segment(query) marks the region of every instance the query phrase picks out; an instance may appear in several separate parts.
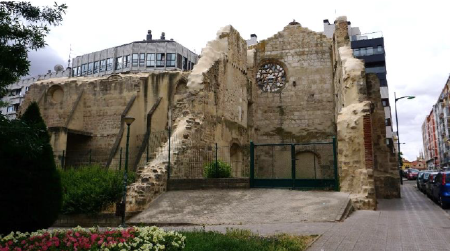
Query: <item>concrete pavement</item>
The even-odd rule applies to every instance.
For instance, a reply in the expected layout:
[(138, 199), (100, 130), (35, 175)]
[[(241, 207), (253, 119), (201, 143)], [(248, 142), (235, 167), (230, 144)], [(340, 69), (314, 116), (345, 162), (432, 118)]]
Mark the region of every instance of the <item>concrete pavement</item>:
[(336, 223), (321, 236), (308, 251), (326, 251), (345, 250), (360, 251), (378, 250), (407, 251), (424, 250), (431, 251), (450, 250), (450, 221), (448, 214), (415, 188), (415, 181), (407, 181), (402, 187), (402, 199), (379, 200), (378, 211), (357, 211), (342, 223)]
[(349, 193), (320, 191), (300, 191), (284, 189), (229, 189), (227, 190), (202, 190), (170, 191), (163, 194), (150, 204), (149, 208), (129, 220), (127, 224), (141, 224), (165, 226), (176, 225), (248, 225), (294, 223), (309, 222), (333, 222), (341, 219), (349, 202)]

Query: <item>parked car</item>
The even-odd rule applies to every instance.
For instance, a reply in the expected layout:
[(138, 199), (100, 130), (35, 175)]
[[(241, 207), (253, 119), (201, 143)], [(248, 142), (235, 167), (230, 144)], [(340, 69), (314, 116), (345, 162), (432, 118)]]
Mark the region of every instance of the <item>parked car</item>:
[(439, 172), (430, 172), (427, 183), (426, 182), (425, 194), (430, 198), (432, 198), (432, 191), (434, 187), (433, 187), (435, 183), (435, 178), (438, 173)]
[(419, 171), (420, 170), (414, 169), (409, 169), (407, 174), (407, 178), (408, 180), (412, 180), (417, 179), (417, 178)]
[(419, 173), (417, 180), (417, 186), (419, 190), (425, 193), (426, 188), (426, 184), (428, 180), (429, 174), (433, 171), (429, 170), (425, 170), (420, 172)]
[(448, 208), (450, 204), (450, 171), (442, 171), (444, 172), (440, 172), (436, 175), (435, 182), (434, 186), (432, 190), (432, 198), (437, 202), (438, 202), (443, 209)]
[(423, 176), (425, 172), (423, 171), (419, 171), (416, 181), (416, 186), (420, 191), (420, 182), (423, 178)]

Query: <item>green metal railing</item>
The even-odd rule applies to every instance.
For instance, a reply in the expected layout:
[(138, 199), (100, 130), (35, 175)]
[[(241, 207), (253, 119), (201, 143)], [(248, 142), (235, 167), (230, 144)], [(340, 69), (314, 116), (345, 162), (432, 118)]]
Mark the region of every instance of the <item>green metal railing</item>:
[(256, 144), (250, 141), (250, 187), (282, 187), (296, 189), (322, 189), (339, 190), (339, 180), (337, 166), (337, 162), (336, 139), (334, 138), (329, 142), (293, 143), (261, 144)]

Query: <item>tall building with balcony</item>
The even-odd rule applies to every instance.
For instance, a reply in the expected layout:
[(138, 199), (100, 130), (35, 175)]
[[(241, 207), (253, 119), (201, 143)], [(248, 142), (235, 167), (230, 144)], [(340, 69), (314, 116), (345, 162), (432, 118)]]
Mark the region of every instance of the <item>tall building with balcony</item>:
[[(386, 60), (385, 53), (384, 38), (381, 32), (377, 32), (361, 34), (359, 27), (352, 27), (350, 22), (348, 22), (348, 30), (351, 42), (351, 48), (355, 57), (363, 60), (365, 64), (366, 73), (372, 73), (376, 74), (380, 82), (380, 86), (381, 102), (384, 108), (385, 114), (386, 136), (386, 144), (394, 151), (391, 109), (389, 101), (389, 92), (387, 80)], [(324, 33), (328, 38), (332, 38), (335, 28), (335, 24), (330, 24), (327, 18), (324, 22)]]
[(422, 131), (424, 142), (424, 152), (426, 164), (428, 169), (438, 169), (440, 161), (439, 160), (439, 152), (436, 125), (435, 107), (433, 105), (433, 108), (428, 115), (425, 120), (422, 127)]
[(446, 168), (450, 167), (450, 128), (449, 130), (450, 122), (450, 75), (445, 85), (441, 92), (437, 101), (433, 106), (430, 113), (425, 120), (422, 127), (423, 141), (425, 152), (425, 159), (429, 168)]

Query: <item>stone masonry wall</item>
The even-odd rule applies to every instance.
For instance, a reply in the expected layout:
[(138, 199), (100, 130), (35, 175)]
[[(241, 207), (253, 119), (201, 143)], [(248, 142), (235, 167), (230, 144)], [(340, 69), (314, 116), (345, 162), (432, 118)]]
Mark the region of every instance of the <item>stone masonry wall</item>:
[[(256, 54), (256, 60), (254, 64), (254, 68), (248, 71), (253, 73), (252, 89), (254, 104), (251, 105), (253, 109), (253, 120), (255, 128), (255, 141), (259, 143), (268, 142), (272, 143), (287, 142), (305, 142), (329, 140), (335, 133), (333, 77), (331, 54), (331, 40), (324, 35), (309, 30), (298, 24), (290, 24), (274, 36), (260, 42), (253, 47)], [(262, 74), (265, 74), (265, 79), (274, 77), (275, 85), (279, 86), (271, 92), (265, 91), (260, 80)], [(286, 78), (279, 78), (280, 74), (274, 76), (275, 69), (263, 70), (267, 64), (283, 67), (282, 75)]]
[(342, 17), (337, 20), (333, 43), (334, 66), (335, 70), (334, 79), (336, 105), (338, 154), (338, 166), (341, 191), (350, 193), (354, 207), (358, 209), (376, 209), (376, 198), (373, 166), (374, 160), (373, 134), (372, 130), (374, 126), (372, 119), (372, 102), (368, 99), (365, 77), (365, 69), (362, 61), (353, 57), (347, 30), (347, 21), (345, 17)]
[(372, 115), (372, 142), (374, 150), (374, 156), (373, 161), (375, 185), (377, 198), (400, 198), (400, 185), (399, 181), (400, 179), (399, 175), (397, 157), (386, 144), (386, 133), (384, 108), (381, 102), (381, 97), (379, 89), (380, 85), (378, 77), (374, 74), (366, 74), (366, 83), (368, 92), (368, 96), (372, 103), (373, 112)]

